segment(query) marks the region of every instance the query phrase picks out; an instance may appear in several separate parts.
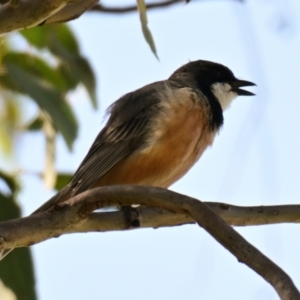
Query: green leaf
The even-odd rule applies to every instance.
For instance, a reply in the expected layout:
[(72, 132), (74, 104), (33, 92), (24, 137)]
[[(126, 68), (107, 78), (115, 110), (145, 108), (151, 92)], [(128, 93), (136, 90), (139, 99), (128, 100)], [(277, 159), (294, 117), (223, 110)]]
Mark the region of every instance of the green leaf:
[(85, 58), (81, 56), (78, 43), (74, 35), (68, 26), (64, 24), (57, 24), (55, 25), (49, 25), (21, 31), (21, 33), (28, 42), (38, 48), (46, 48), (53, 54), (58, 57), (61, 61), (60, 65), (58, 69), (63, 73), (61, 74), (68, 77), (64, 79), (69, 85), (69, 87), (75, 88), (80, 81), (83, 84), (89, 94), (93, 107), (97, 109), (96, 88), (96, 80), (92, 69), (89, 63)]
[[(18, 248), (8, 255), (5, 259), (0, 262), (0, 278), (6, 286), (13, 290), (17, 297), (17, 299), (28, 300), (36, 300), (37, 298), (35, 291), (35, 282), (33, 266), (31, 254), (29, 248)], [(20, 217), (20, 209), (15, 202), (13, 198), (4, 196), (1, 192), (0, 194), (0, 221), (4, 221), (10, 219)]]
[(11, 196), (5, 196), (1, 191), (0, 193), (0, 208), (1, 206), (0, 213), (0, 221), (5, 221), (21, 217), (21, 211), (19, 207), (16, 203), (13, 197)]
[[(19, 185), (15, 178), (15, 176), (11, 175), (0, 169), (0, 179), (2, 179), (10, 190), (10, 191), (12, 195), (19, 191)], [(1, 218), (1, 208), (0, 210), (0, 220)], [(18, 215), (17, 216), (18, 218)]]
[[(60, 25), (53, 26), (52, 34), (54, 34), (55, 38), (53, 42), (55, 43), (59, 42), (69, 52), (75, 55), (80, 55), (79, 46), (75, 36), (71, 30), (68, 26), (64, 24), (60, 24)], [(53, 38), (53, 35), (51, 35), (50, 38)]]
[(91, 67), (89, 63), (86, 59), (79, 55), (75, 55), (71, 52), (69, 52), (67, 48), (64, 47), (64, 45), (57, 42), (58, 43), (53, 43), (49, 47), (53, 53), (61, 58), (64, 70), (68, 76), (68, 78), (73, 77), (74, 82), (78, 83), (82, 82), (89, 94), (92, 103), (94, 108), (97, 108), (96, 89), (96, 81), (95, 76)]
[(151, 32), (149, 29), (147, 25), (148, 23), (147, 16), (147, 12), (145, 2), (144, 0), (137, 0), (137, 5), (139, 13), (141, 23), (142, 27), (142, 31), (146, 41), (150, 47), (151, 50), (156, 57), (158, 59), (159, 59), (157, 53), (153, 37), (152, 36)]
[(55, 25), (40, 26), (20, 31), (20, 34), (32, 45), (39, 49), (47, 48), (54, 38), (54, 43), (58, 42), (64, 45), (65, 48), (70, 52), (75, 54), (79, 54), (79, 46), (75, 36), (67, 25), (63, 24), (53, 24)]
[(18, 299), (27, 300), (36, 300), (37, 298), (35, 287), (35, 280), (31, 253), (29, 248), (17, 248), (6, 256), (0, 263), (0, 278), (6, 286), (10, 288), (14, 292)]
[(69, 105), (61, 94), (55, 89), (36, 76), (24, 70), (16, 64), (10, 61), (5, 61), (5, 65), (7, 70), (7, 74), (5, 80), (6, 84), (9, 84), (12, 89), (28, 95), (43, 109), (49, 114), (56, 127), (61, 133), (70, 150), (77, 135), (78, 126), (74, 115)]
[(74, 174), (68, 173), (58, 173), (56, 178), (56, 182), (54, 188), (59, 191), (60, 190), (63, 188), (70, 182), (73, 175)]
[(39, 49), (41, 49), (47, 47), (48, 34), (50, 27), (46, 26), (38, 26), (36, 27), (19, 31), (20, 34), (32, 45)]
[(36, 76), (41, 80), (43, 80), (54, 87), (58, 90), (67, 93), (69, 90), (74, 88), (74, 86), (69, 84), (69, 80), (65, 78), (65, 74), (62, 73), (58, 67), (52, 67), (43, 59), (28, 53), (16, 52), (10, 52), (3, 57), (4, 61), (6, 62), (10, 61), (18, 65), (23, 69), (32, 74)]
[(74, 77), (72, 73), (71, 74), (70, 69), (67, 64), (68, 63), (63, 62), (59, 64), (58, 69), (59, 71), (62, 75), (66, 81), (70, 89), (75, 89), (80, 82), (80, 80), (79, 79)]
[(43, 121), (41, 117), (39, 116), (37, 116), (37, 117), (28, 122), (24, 127), (23, 125), (24, 130), (31, 131), (39, 131), (41, 130), (43, 125)]
[(69, 57), (69, 67), (71, 74), (73, 74), (74, 78), (82, 82), (82, 83), (85, 87), (90, 97), (92, 104), (95, 110), (97, 108), (96, 87), (96, 82), (94, 74), (92, 69), (88, 61), (82, 57), (78, 56), (73, 58)]
[(12, 156), (14, 152), (14, 146), (17, 128), (19, 128), (22, 118), (22, 106), (20, 102), (12, 93), (0, 88), (1, 93), (0, 102), (0, 106), (1, 110), (0, 115), (0, 152), (8, 157)]

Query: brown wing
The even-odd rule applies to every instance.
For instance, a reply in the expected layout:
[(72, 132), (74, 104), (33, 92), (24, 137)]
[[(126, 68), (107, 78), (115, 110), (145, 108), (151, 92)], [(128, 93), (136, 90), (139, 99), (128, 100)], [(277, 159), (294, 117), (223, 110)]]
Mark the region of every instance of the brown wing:
[(147, 138), (150, 131), (151, 122), (158, 108), (159, 99), (157, 90), (165, 87), (165, 82), (157, 82), (128, 94), (127, 94), (115, 102), (109, 109), (110, 117), (106, 125), (98, 135), (91, 147), (88, 153), (75, 173), (69, 185), (72, 190), (72, 196), (80, 193), (88, 189), (119, 162), (125, 159), (139, 149), (145, 147), (147, 142)]
[(67, 199), (88, 189), (119, 162), (123, 160), (142, 147), (146, 146), (146, 142), (152, 117), (157, 109), (159, 101), (157, 90), (165, 87), (164, 81), (151, 84), (126, 95), (122, 97), (109, 107), (108, 112), (110, 116), (106, 125), (99, 133), (84, 159), (72, 178), (69, 184), (40, 207), (32, 213), (33, 214), (48, 210), (54, 205)]

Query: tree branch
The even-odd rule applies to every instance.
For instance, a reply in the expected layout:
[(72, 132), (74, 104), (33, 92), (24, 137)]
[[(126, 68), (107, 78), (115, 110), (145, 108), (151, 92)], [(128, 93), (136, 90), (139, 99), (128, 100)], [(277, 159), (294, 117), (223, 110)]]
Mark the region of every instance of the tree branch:
[[(38, 243), (51, 238), (70, 233), (97, 232), (128, 230), (125, 221), (123, 211), (105, 212), (98, 212), (92, 213), (84, 219), (79, 219), (77, 213), (65, 212), (61, 209), (56, 212), (50, 213), (42, 213), (23, 218), (8, 221), (0, 223), (0, 234), (4, 239), (3, 243), (0, 242), (0, 249), (15, 247), (23, 247)], [(203, 202), (211, 208), (229, 224), (235, 226), (263, 225), (267, 224), (290, 223), (300, 223), (300, 205), (259, 206), (253, 207), (243, 207), (214, 202)], [(136, 208), (140, 217), (140, 228), (154, 228), (167, 227), (195, 223), (195, 221), (190, 215), (178, 213), (174, 214), (161, 208), (140, 206)]]
[[(123, 7), (109, 7), (99, 3), (97, 5), (98, 0), (77, 0), (72, 3), (66, 6), (61, 10), (49, 18), (44, 22), (47, 24), (51, 23), (66, 22), (75, 19), (79, 17), (86, 11), (94, 12), (113, 13), (117, 13), (117, 14), (137, 11), (137, 6), (135, 5)], [(149, 9), (167, 7), (174, 4), (182, 3), (187, 2), (184, 0), (171, 0), (147, 4), (146, 6), (148, 10)]]
[(8, 2), (0, 6), (0, 34), (16, 30), (32, 27), (37, 25), (41, 23), (50, 16), (54, 14), (73, 0), (42, 0), (44, 1), (36, 0), (20, 0), (12, 5), (11, 1)]
[[(289, 207), (255, 208), (245, 208), (251, 216), (242, 222), (236, 214), (244, 208), (222, 204), (211, 204), (207, 205), (195, 199), (160, 188), (137, 186), (108, 186), (87, 191), (61, 204), (51, 212), (42, 213), (21, 219), (11, 220), (0, 224), (0, 249), (25, 246), (65, 233), (76, 232), (83, 232), (91, 229), (101, 231), (121, 229), (125, 229), (125, 221), (122, 212), (98, 213), (90, 213), (96, 209), (107, 206), (141, 204), (161, 209), (153, 209), (139, 208), (141, 225), (145, 227), (161, 227), (163, 222), (152, 221), (159, 215), (168, 215), (168, 225), (174, 225), (175, 219), (178, 224), (191, 222), (193, 219), (242, 262), (246, 264), (260, 275), (274, 287), (281, 299), (299, 299), (300, 295), (289, 276), (230, 227), (222, 218), (215, 214), (209, 205), (220, 212), (230, 220), (241, 225), (247, 224), (248, 220), (253, 226), (256, 216), (259, 224), (262, 224), (261, 214), (267, 215), (267, 222), (272, 222), (273, 217), (278, 220), (278, 215), (284, 216), (289, 211)], [(293, 213), (292, 222), (298, 222), (299, 218)], [(165, 213), (161, 208), (169, 210), (174, 213)], [(107, 222), (108, 218), (114, 221)], [(299, 211), (299, 206), (294, 207)]]
[[(116, 14), (121, 14), (133, 12), (137, 11), (138, 9), (136, 5), (132, 5), (121, 7), (120, 6), (116, 7), (107, 6), (100, 3), (95, 5), (88, 11), (93, 12), (107, 13)], [(147, 10), (161, 8), (165, 8), (181, 3), (185, 3), (187, 4), (192, 1), (188, 0), (165, 0), (167, 1), (155, 2), (146, 4), (146, 6)], [(239, 2), (244, 2), (244, 0), (234, 0), (232, 1)]]
[(90, 10), (99, 0), (75, 0), (75, 1), (66, 6), (58, 12), (57, 13), (53, 15), (45, 21), (45, 24), (56, 23), (65, 22), (73, 20), (80, 17), (83, 13)]
[[(31, 27), (41, 24), (48, 24), (53, 23), (66, 22), (77, 18), (87, 11), (86, 10), (110, 13), (123, 13), (137, 10), (137, 6), (119, 7), (107, 7), (101, 4), (95, 4), (100, 0), (42, 0), (44, 1), (36, 0), (0, 0), (0, 26), (0, 34)], [(183, 0), (173, 0), (171, 1), (166, 1), (148, 4), (147, 9), (166, 7), (181, 2), (186, 2)]]
[[(121, 7), (109, 7), (100, 3), (95, 5), (90, 9), (90, 11), (108, 13), (118, 14), (123, 13), (127, 13), (137, 11), (137, 7), (136, 5), (132, 5)], [(187, 3), (187, 1), (185, 0), (166, 0), (168, 1), (163, 1), (152, 3), (146, 3), (146, 7), (148, 11), (150, 9), (160, 8), (164, 8), (180, 3)]]
[[(81, 16), (86, 11), (94, 12), (111, 13), (117, 14), (133, 12), (137, 10), (137, 6), (133, 5), (122, 7), (109, 7), (99, 3), (95, 4), (100, 0), (19, 0), (0, 0), (0, 27), (0, 34), (22, 29), (36, 26), (36, 25), (66, 22), (73, 20)], [(183, 3), (187, 3), (190, 1), (184, 0), (168, 0), (164, 1), (145, 4), (147, 9), (166, 8), (172, 5)], [(244, 2), (241, 0), (235, 0), (233, 1)]]

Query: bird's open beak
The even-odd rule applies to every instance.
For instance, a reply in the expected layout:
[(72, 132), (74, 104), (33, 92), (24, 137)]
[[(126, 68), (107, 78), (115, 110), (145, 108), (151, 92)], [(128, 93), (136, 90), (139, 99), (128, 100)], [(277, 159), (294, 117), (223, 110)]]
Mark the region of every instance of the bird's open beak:
[(243, 80), (236, 79), (238, 80), (235, 81), (230, 83), (230, 84), (232, 88), (231, 90), (235, 92), (239, 95), (246, 96), (251, 96), (255, 95), (255, 94), (246, 90), (240, 89), (240, 87), (251, 86), (255, 86), (257, 85), (249, 81)]

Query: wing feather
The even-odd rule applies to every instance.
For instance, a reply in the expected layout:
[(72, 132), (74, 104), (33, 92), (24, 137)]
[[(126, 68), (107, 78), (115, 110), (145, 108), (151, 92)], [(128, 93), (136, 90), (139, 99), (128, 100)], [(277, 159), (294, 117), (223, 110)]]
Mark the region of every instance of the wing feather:
[(78, 194), (88, 189), (117, 164), (132, 154), (139, 149), (146, 146), (150, 130), (151, 123), (159, 106), (159, 100), (157, 90), (166, 86), (164, 81), (152, 84), (128, 94), (116, 101), (109, 109), (110, 116), (107, 124), (98, 135), (85, 158), (74, 175), (70, 183), (72, 190), (72, 195)]

